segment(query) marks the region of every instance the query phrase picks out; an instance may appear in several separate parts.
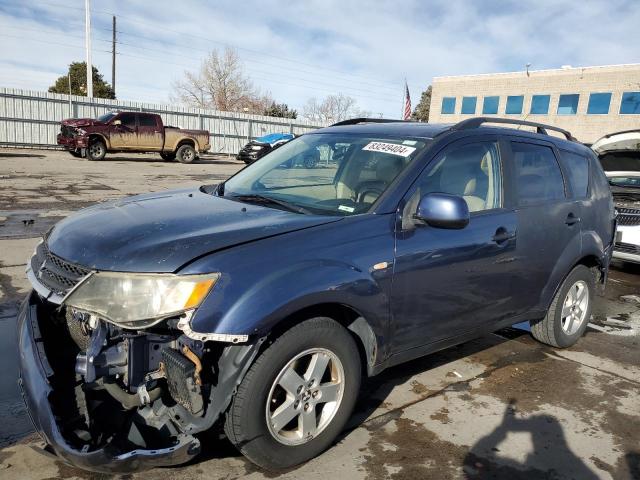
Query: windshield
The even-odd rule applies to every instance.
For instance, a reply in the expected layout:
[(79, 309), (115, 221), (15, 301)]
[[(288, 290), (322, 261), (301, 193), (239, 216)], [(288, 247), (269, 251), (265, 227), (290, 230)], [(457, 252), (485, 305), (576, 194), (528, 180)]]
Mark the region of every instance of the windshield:
[(609, 177), (609, 184), (620, 187), (625, 187), (640, 188), (640, 171), (638, 176), (615, 176)]
[(98, 117), (97, 120), (103, 123), (107, 123), (109, 121), (118, 114), (114, 112), (110, 112), (108, 113), (107, 113)]
[(366, 212), (397, 177), (426, 146), (429, 140), (413, 138), (385, 138), (356, 135), (355, 134), (307, 134), (291, 141), (246, 168), (224, 183), (221, 195), (239, 200), (261, 197), (262, 203), (267, 206), (276, 205), (264, 202), (265, 197), (289, 204), (306, 213), (330, 215), (351, 215)]

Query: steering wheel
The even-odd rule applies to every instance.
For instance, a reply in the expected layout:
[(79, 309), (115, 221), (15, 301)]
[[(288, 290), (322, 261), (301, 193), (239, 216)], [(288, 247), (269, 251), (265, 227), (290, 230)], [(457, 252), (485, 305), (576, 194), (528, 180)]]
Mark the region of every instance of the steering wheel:
[(375, 195), (375, 200), (385, 191), (386, 183), (382, 181), (367, 181), (369, 182), (364, 182), (359, 185), (358, 186), (355, 197), (356, 199), (356, 203), (363, 203), (367, 195), (371, 194)]

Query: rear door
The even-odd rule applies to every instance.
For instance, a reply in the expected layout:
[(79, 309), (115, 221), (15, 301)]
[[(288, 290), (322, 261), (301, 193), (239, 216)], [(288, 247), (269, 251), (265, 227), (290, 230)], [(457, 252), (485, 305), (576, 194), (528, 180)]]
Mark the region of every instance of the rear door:
[(149, 151), (158, 151), (162, 150), (164, 137), (163, 133), (163, 129), (158, 116), (153, 114), (139, 113), (138, 116), (138, 127), (137, 131), (138, 135), (138, 145), (139, 149)]
[[(112, 127), (110, 130), (110, 138), (111, 148), (115, 150), (128, 150), (137, 148), (138, 141), (137, 136), (137, 114), (132, 112), (125, 112), (120, 114), (112, 121)], [(120, 121), (120, 125), (113, 125), (113, 123), (118, 120)]]
[(518, 283), (523, 286), (522, 290), (514, 293), (518, 295), (518, 313), (528, 317), (547, 308), (540, 300), (552, 294), (568, 268), (567, 264), (578, 258), (581, 250), (581, 224), (582, 202), (572, 198), (558, 161), (558, 152), (551, 142), (512, 137), (508, 143), (511, 151), (516, 199), (518, 226), (517, 256), (521, 261), (522, 268), (519, 274), (521, 278)]

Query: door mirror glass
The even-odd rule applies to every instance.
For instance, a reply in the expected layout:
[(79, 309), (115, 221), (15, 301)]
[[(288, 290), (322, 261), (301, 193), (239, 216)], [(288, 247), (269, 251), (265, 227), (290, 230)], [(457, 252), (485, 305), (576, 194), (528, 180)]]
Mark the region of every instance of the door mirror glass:
[(462, 229), (469, 223), (470, 215), (468, 205), (464, 198), (455, 195), (443, 193), (430, 193), (423, 196), (418, 205), (413, 218), (436, 228), (457, 229)]
[(117, 119), (113, 121), (113, 125), (115, 126), (119, 126), (122, 125), (122, 121), (119, 119)]

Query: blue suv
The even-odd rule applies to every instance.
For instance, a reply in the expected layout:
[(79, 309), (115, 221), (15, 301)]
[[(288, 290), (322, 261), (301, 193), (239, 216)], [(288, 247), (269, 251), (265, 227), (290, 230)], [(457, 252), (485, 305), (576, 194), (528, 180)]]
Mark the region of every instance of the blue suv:
[[(22, 390), (35, 426), (56, 455), (77, 466), (99, 472), (119, 472), (187, 462), (200, 452), (201, 432), (221, 424), (230, 440), (249, 460), (269, 470), (288, 468), (315, 457), (331, 445), (352, 413), (362, 377), (518, 322), (529, 321), (534, 338), (561, 349), (577, 341), (588, 325), (594, 295), (606, 282), (615, 228), (614, 208), (608, 182), (594, 153), (563, 130), (535, 123), (474, 117), (453, 126), (363, 119), (349, 120), (294, 139), (218, 185), (141, 195), (84, 209), (57, 224), (38, 246), (26, 270), (33, 289), (19, 312), (19, 335)], [(309, 156), (318, 160), (312, 168), (287, 168), (293, 158)], [(531, 132), (494, 125), (508, 123), (535, 128)]]

